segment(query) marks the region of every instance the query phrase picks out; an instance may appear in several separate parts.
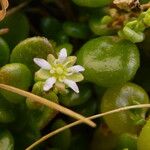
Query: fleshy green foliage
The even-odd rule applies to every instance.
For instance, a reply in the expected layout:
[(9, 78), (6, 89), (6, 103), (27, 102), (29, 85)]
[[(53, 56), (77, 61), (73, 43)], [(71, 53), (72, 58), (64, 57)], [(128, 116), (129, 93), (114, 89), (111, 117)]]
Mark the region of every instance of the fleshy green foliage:
[(15, 47), (17, 43), (18, 44), (21, 41), (28, 37), (29, 33), (29, 23), (27, 17), (22, 13), (16, 13), (12, 15), (7, 17), (1, 22), (0, 23), (0, 28), (8, 28), (9, 30), (9, 32), (7, 34), (3, 35), (3, 37), (9, 45), (11, 49)]
[(6, 64), (7, 62), (8, 64), (9, 58), (9, 54), (10, 52), (8, 44), (1, 38), (0, 39), (0, 66), (2, 66)]
[(107, 25), (111, 23), (112, 23), (113, 20), (111, 16), (105, 16), (101, 18), (95, 17), (96, 18), (91, 18), (89, 22), (90, 29), (92, 30), (94, 34), (99, 35), (110, 35), (115, 33), (116, 31), (112, 28)]
[(70, 92), (68, 94), (60, 95), (59, 98), (60, 103), (68, 107), (71, 107), (81, 105), (90, 99), (92, 92), (91, 94), (91, 90), (89, 86), (83, 87), (85, 86), (81, 86), (80, 89), (80, 93), (76, 93), (72, 91), (68, 91)]
[(114, 37), (104, 36), (106, 37), (101, 37), (94, 39), (91, 40), (84, 44), (79, 51), (78, 55), (78, 63), (82, 65), (85, 69), (84, 75), (86, 80), (90, 81), (100, 86), (109, 87), (119, 84), (124, 83), (132, 79), (134, 76), (136, 72), (139, 67), (139, 53), (137, 47), (132, 43), (128, 41), (122, 40), (118, 40)]
[[(19, 132), (14, 133), (15, 147), (15, 149), (13, 150), (23, 150), (25, 149), (30, 145), (41, 137), (41, 134), (39, 130), (29, 127), (25, 127), (27, 128), (23, 128), (25, 129)], [(39, 150), (41, 150), (37, 147), (34, 149)]]
[(132, 21), (127, 22), (121, 31), (118, 32), (119, 36), (123, 38), (127, 39), (134, 43), (138, 43), (143, 41), (145, 36), (144, 35), (144, 30), (149, 27), (150, 27), (150, 9), (149, 9), (146, 11), (141, 13), (138, 18)]
[[(150, 80), (150, 11), (147, 4), (150, 0), (139, 0), (143, 9), (133, 7), (138, 4), (138, 0), (133, 0), (132, 4), (127, 9), (113, 4), (113, 0), (15, 0), (9, 0), (9, 5), (5, 18), (0, 23), (0, 84), (5, 84), (13, 86), (44, 98), (51, 102), (64, 106), (86, 117), (127, 106), (145, 104), (149, 104)], [(134, 109), (122, 111), (104, 116), (100, 119), (92, 120), (97, 124), (96, 129), (83, 124), (65, 130), (55, 135), (36, 146), (32, 149), (39, 150), (150, 150), (150, 122), (149, 117), (150, 113), (149, 109), (144, 107), (139, 109)], [(24, 150), (29, 146), (46, 134), (67, 125), (72, 122), (77, 121), (70, 117), (46, 106), (31, 99), (0, 89), (0, 150)], [(0, 0), (1, 10), (0, 13), (4, 13), (3, 4), (8, 0)], [(123, 0), (126, 6), (129, 1)], [(77, 59), (79, 65), (74, 65)], [(79, 80), (84, 82), (78, 84)], [(8, 32), (4, 28), (8, 28)]]
[(9, 103), (1, 94), (0, 96), (0, 123), (9, 123), (14, 121), (16, 116), (15, 115), (14, 111), (13, 110), (13, 106), (10, 104)]
[(46, 36), (46, 37), (51, 39), (54, 38), (55, 38), (56, 34), (55, 33), (61, 30), (61, 23), (56, 19), (52, 17), (46, 17), (42, 19), (41, 22), (41, 28), (44, 36)]
[[(33, 79), (32, 78), (30, 70), (23, 64), (17, 63), (10, 63), (12, 64), (8, 64), (4, 66), (0, 69), (0, 83), (7, 84), (24, 90), (28, 90), (31, 84)], [(23, 96), (22, 96), (9, 92), (5, 90), (0, 90), (1, 94), (9, 101), (13, 103), (18, 103), (23, 102), (21, 101), (25, 99)]]
[(142, 129), (140, 134), (138, 138), (137, 149), (140, 150), (149, 150), (150, 148), (150, 141), (149, 143), (150, 136), (149, 131), (150, 133), (150, 120), (148, 120), (144, 127)]
[(117, 143), (116, 150), (125, 149), (126, 149), (126, 148), (130, 150), (130, 149), (133, 150), (137, 150), (137, 136), (135, 135), (130, 134), (126, 133), (121, 134), (118, 138)]
[(104, 130), (100, 125), (94, 132), (91, 144), (91, 150), (110, 150), (114, 149), (117, 143), (118, 137), (114, 134), (106, 129), (106, 132), (104, 127)]
[(0, 149), (3, 150), (14, 150), (14, 141), (13, 137), (9, 131), (5, 129), (2, 129), (1, 127), (0, 132)]
[[(67, 150), (69, 148), (71, 141), (71, 133), (70, 129), (66, 129), (66, 130), (52, 137), (49, 142), (50, 142), (50, 144), (54, 147), (56, 147), (62, 150)], [(51, 129), (51, 130), (55, 130), (66, 125), (66, 124), (62, 119), (58, 119), (52, 124)]]
[(33, 58), (46, 58), (48, 54), (53, 53), (53, 49), (52, 46), (46, 38), (42, 37), (32, 37), (34, 38), (29, 38), (25, 40), (20, 43), (13, 49), (10, 60), (11, 63), (17, 62), (18, 63), (22, 63), (29, 67), (29, 68), (31, 71), (33, 73), (38, 70), (38, 69), (37, 65), (33, 62)]
[[(57, 112), (58, 111), (49, 108), (45, 106), (41, 106), (41, 104), (35, 102), (30, 99), (27, 98), (26, 103), (28, 107), (30, 110), (29, 115), (30, 113), (30, 123), (28, 123), (32, 126), (35, 126), (36, 129), (41, 129), (43, 128), (56, 116)], [(43, 87), (44, 83), (42, 82), (38, 82), (34, 84), (32, 91), (32, 93), (45, 98), (56, 103), (58, 103), (58, 99), (57, 95), (53, 92), (52, 91), (46, 92), (43, 91)]]
[(87, 38), (89, 34), (89, 30), (87, 25), (86, 24), (71, 22), (65, 22), (63, 25), (63, 29), (65, 33), (69, 36), (74, 38), (85, 39)]
[[(101, 112), (105, 112), (108, 111), (122, 107), (127, 106), (139, 104), (149, 103), (149, 98), (146, 92), (142, 88), (135, 84), (131, 83), (128, 83), (121, 85), (108, 89), (105, 93), (102, 99), (101, 106)], [(113, 133), (118, 134), (127, 132), (130, 133), (136, 133), (137, 129), (141, 124), (142, 126), (144, 122), (147, 109), (142, 109), (138, 110), (131, 110), (119, 113), (108, 115), (110, 116), (105, 116), (103, 117), (106, 123)]]

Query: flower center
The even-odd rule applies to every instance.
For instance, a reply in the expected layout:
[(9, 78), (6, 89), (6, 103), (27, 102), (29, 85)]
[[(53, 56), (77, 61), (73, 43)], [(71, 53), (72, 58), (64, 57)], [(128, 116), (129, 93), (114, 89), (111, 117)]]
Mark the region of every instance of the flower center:
[(50, 72), (52, 75), (53, 76), (59, 81), (62, 82), (64, 78), (65, 78), (67, 73), (66, 70), (65, 66), (64, 66), (60, 64), (55, 64), (50, 71)]
[(56, 73), (60, 75), (62, 75), (64, 71), (62, 67), (57, 67), (56, 69)]

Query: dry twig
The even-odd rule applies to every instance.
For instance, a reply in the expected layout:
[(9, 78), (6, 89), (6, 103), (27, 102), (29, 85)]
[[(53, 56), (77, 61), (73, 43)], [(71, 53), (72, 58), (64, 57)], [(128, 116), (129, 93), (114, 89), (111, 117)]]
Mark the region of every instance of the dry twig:
[[(55, 130), (49, 133), (38, 140), (31, 145), (27, 148), (24, 150), (30, 150), (34, 148), (35, 147), (49, 138), (67, 129), (80, 124), (84, 122), (82, 120), (78, 120), (78, 121), (71, 123), (65, 126)], [(150, 108), (150, 104), (138, 104), (140, 105), (135, 105), (123, 107), (113, 110), (99, 114), (88, 117), (85, 119), (94, 119), (102, 117), (108, 115), (115, 113), (117, 113), (123, 111), (129, 110), (131, 109), (146, 108)]]
[(32, 100), (48, 107), (56, 110), (60, 112), (76, 119), (77, 119), (81, 120), (80, 119), (84, 122), (92, 127), (95, 127), (96, 125), (95, 123), (90, 120), (88, 120), (86, 119), (85, 121), (85, 117), (71, 110), (60, 105), (46, 99), (38, 96), (26, 91), (7, 85), (3, 84), (0, 84), (0, 88), (14, 93), (21, 95), (28, 98)]
[(0, 2), (2, 10), (0, 10), (0, 21), (3, 20), (6, 14), (6, 9), (7, 9), (9, 5), (8, 0), (0, 0)]

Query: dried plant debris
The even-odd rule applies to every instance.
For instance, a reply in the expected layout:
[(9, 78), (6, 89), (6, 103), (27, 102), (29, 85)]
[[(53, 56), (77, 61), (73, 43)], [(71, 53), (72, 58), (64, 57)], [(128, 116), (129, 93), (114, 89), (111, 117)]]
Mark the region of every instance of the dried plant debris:
[(8, 0), (0, 0), (1, 7), (0, 14), (0, 21), (3, 20), (4, 16), (5, 18), (6, 13), (6, 9), (7, 9), (9, 5)]
[(139, 0), (114, 0), (113, 2), (118, 8), (129, 11), (135, 9), (140, 9), (140, 4)]

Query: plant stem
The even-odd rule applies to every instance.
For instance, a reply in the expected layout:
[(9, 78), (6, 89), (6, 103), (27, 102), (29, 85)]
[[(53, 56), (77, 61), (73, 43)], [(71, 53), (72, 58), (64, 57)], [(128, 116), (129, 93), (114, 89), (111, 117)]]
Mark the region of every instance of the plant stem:
[(1, 29), (0, 30), (0, 35), (3, 35), (9, 32), (9, 29), (7, 28), (3, 28)]
[(3, 84), (0, 84), (0, 88), (11, 92), (16, 93), (23, 96), (35, 101), (36, 102), (37, 102), (48, 107), (56, 110), (60, 112), (76, 119), (77, 119), (81, 120), (80, 119), (84, 122), (92, 127), (95, 127), (96, 125), (95, 123), (88, 119), (85, 119), (85, 117), (67, 108), (55, 103), (44, 98), (38, 96), (26, 91), (7, 85)]
[(29, 0), (30, 1), (26, 1), (13, 8), (12, 7), (9, 11), (8, 9), (6, 16), (9, 16), (13, 14), (23, 8), (27, 5), (29, 5), (27, 4), (31, 1)]
[(143, 4), (141, 6), (142, 10), (146, 10), (150, 8), (150, 1), (149, 3)]
[[(81, 120), (77, 120), (79, 121), (76, 121), (65, 126), (55, 130), (42, 137), (27, 148), (24, 150), (29, 150), (33, 149), (33, 148), (46, 140), (51, 137), (67, 129), (80, 124), (84, 122)], [(85, 118), (88, 119), (94, 119), (99, 118), (103, 116), (109, 115), (114, 113), (118, 113), (119, 112), (128, 110), (132, 109), (143, 108), (150, 108), (150, 104), (138, 104), (140, 105), (135, 105), (123, 107), (113, 110), (103, 113), (102, 113)]]

